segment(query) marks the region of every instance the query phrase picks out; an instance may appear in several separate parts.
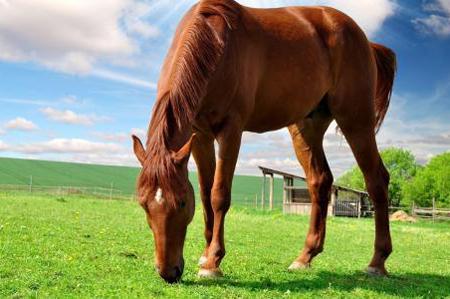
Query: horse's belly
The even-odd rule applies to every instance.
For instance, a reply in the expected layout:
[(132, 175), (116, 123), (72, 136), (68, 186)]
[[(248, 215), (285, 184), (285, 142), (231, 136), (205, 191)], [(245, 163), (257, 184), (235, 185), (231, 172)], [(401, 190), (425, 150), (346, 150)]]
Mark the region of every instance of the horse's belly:
[[(281, 100), (276, 103), (265, 107), (259, 106), (259, 108), (255, 110), (248, 120), (244, 130), (259, 133), (276, 130), (286, 127), (303, 119), (320, 103), (320, 100), (309, 103), (305, 102), (304, 105), (293, 104)], [(301, 103), (301, 100), (297, 101)]]
[(330, 86), (325, 73), (308, 78), (304, 75), (289, 73), (281, 76), (286, 80), (275, 80), (270, 83), (268, 82), (261, 87), (256, 96), (253, 110), (247, 122), (246, 130), (257, 132), (262, 132), (276, 130), (288, 126), (305, 118), (319, 105), (323, 98), (329, 90)]
[(248, 130), (259, 132), (274, 130), (282, 128), (292, 124), (304, 118), (316, 108), (331, 87), (332, 82), (329, 58), (320, 48), (313, 45), (310, 47), (317, 50), (314, 55), (306, 55), (299, 50), (300, 54), (284, 53), (274, 59), (269, 59), (262, 78), (258, 83), (257, 92), (255, 93), (254, 106), (251, 116), (248, 121)]

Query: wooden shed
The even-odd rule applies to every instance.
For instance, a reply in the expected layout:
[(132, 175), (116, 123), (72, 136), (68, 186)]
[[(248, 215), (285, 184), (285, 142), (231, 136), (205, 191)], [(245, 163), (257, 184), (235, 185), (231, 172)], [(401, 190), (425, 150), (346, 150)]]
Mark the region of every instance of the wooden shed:
[[(283, 179), (283, 200), (282, 208), (284, 213), (289, 214), (304, 214), (309, 215), (311, 211), (311, 204), (310, 195), (306, 185), (306, 179), (303, 177), (277, 170), (259, 166), (262, 172), (263, 178), (261, 204), (263, 208), (265, 207), (266, 195), (266, 185), (267, 177), (269, 177), (269, 209), (273, 211), (274, 205), (274, 176), (281, 176)], [(372, 207), (367, 192), (334, 185), (332, 187), (331, 198), (328, 210), (328, 216), (363, 217), (371, 215), (372, 211)], [(304, 182), (303, 186), (294, 186), (295, 179)]]

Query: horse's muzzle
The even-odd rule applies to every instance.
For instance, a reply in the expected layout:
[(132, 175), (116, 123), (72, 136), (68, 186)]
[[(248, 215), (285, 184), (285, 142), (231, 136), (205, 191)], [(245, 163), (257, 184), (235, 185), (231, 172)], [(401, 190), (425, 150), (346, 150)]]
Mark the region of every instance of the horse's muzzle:
[(181, 279), (184, 269), (184, 260), (183, 258), (179, 266), (164, 268), (159, 268), (158, 266), (157, 270), (159, 274), (166, 282), (171, 284), (174, 283), (178, 283)]

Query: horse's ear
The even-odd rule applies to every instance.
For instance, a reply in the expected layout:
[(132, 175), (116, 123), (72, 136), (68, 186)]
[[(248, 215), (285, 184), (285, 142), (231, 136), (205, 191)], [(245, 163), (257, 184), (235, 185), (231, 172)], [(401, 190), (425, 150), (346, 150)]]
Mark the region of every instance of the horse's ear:
[(135, 154), (141, 165), (143, 165), (145, 160), (146, 154), (144, 147), (141, 141), (136, 135), (132, 135), (133, 143), (133, 149)]
[(194, 133), (185, 145), (177, 152), (172, 152), (172, 157), (175, 163), (176, 164), (180, 165), (188, 162), (191, 153), (192, 147), (192, 145), (195, 139), (196, 134)]

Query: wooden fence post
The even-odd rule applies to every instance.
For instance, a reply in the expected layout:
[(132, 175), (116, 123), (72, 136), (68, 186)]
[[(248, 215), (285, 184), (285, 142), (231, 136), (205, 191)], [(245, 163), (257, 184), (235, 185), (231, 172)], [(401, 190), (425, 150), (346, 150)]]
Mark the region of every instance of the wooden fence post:
[(266, 187), (265, 189), (266, 179), (266, 175), (267, 174), (263, 173), (263, 177), (262, 192), (261, 203), (261, 207), (264, 211), (265, 201), (265, 191)]
[(432, 214), (433, 224), (435, 221), (435, 199), (433, 196), (432, 205), (433, 205), (432, 208)]
[(362, 218), (361, 217), (361, 198), (359, 198), (358, 203), (358, 207), (357, 205), (358, 211), (358, 219)]
[(271, 212), (273, 210), (274, 198), (274, 177), (273, 173), (270, 177), (270, 184), (269, 188), (270, 191), (269, 195), (270, 193), (270, 200), (269, 204)]
[(110, 193), (110, 200), (112, 200), (113, 186), (113, 182), (111, 182)]
[(331, 198), (332, 211), (332, 215), (330, 216), (335, 216), (335, 212), (336, 202), (338, 191), (335, 187), (332, 187)]

